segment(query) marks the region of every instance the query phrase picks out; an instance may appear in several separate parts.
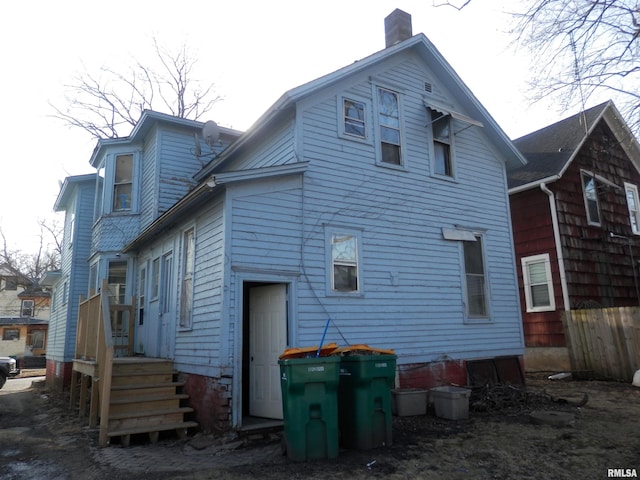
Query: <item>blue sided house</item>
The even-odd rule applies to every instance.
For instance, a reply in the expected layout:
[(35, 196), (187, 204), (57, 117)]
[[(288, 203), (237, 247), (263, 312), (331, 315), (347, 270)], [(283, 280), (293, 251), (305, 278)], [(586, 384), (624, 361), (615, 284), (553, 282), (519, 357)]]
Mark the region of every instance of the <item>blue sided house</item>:
[(468, 362), (507, 358), (521, 360), (524, 347), (505, 168), (525, 165), (522, 155), (424, 34), (411, 35), (411, 16), (397, 9), (386, 20), (386, 49), (287, 92), (244, 133), (146, 110), (129, 137), (99, 141), (89, 162), (97, 169), (93, 178), (69, 177), (63, 187), (55, 209), (66, 212), (65, 259), (55, 281), (55, 306), (51, 315), (51, 330), (62, 333), (51, 341), (48, 367), (52, 382), (68, 383), (75, 352), (77, 297), (99, 291), (106, 279), (111, 303), (135, 303), (130, 355), (138, 359), (169, 359), (181, 380), (198, 424), (205, 429), (241, 429), (254, 419), (282, 419), (278, 357), (286, 348), (319, 345), (328, 324), (324, 343), (335, 342), (341, 346), (363, 344), (396, 351), (398, 387), (425, 387), (468, 382)]

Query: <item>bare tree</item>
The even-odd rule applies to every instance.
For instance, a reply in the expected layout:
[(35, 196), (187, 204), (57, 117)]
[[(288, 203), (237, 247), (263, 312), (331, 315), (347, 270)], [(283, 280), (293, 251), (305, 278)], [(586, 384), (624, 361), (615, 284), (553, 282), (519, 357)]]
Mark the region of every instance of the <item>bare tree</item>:
[[(640, 46), (637, 41), (640, 34), (640, 7), (636, 0), (536, 0), (509, 3), (514, 22), (510, 30), (514, 39), (513, 46), (528, 52), (531, 59), (529, 98), (533, 102), (551, 98), (558, 105), (560, 111), (575, 107), (588, 107), (596, 101), (613, 99), (636, 136), (640, 133)], [(433, 0), (434, 6), (448, 6), (460, 10), (469, 5), (472, 0)]]
[(71, 83), (65, 85), (68, 91), (63, 108), (50, 103), (55, 113), (52, 116), (61, 120), (68, 126), (81, 128), (96, 138), (114, 138), (128, 134), (138, 121), (143, 110), (152, 109), (183, 118), (198, 119), (211, 110), (222, 97), (215, 94), (215, 85), (211, 83), (202, 84), (195, 76), (198, 60), (184, 43), (180, 48), (173, 50), (160, 46), (154, 37), (153, 42), (154, 58), (144, 61), (135, 60), (122, 72), (103, 66), (97, 74), (85, 71), (74, 76)]
[(0, 227), (0, 238), (2, 242), (0, 253), (0, 264), (16, 273), (17, 283), (23, 286), (28, 286), (40, 280), (45, 272), (60, 269), (61, 249), (61, 241), (63, 234), (63, 227), (55, 220), (39, 220), (40, 229), (38, 249), (33, 254), (9, 246), (5, 233)]

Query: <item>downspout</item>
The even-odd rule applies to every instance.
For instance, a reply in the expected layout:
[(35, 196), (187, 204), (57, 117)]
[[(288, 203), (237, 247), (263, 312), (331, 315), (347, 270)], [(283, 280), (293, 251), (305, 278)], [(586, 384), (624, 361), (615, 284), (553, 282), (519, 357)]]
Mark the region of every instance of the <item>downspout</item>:
[(564, 308), (565, 312), (570, 310), (570, 304), (568, 294), (568, 289), (564, 264), (564, 260), (560, 238), (559, 227), (554, 193), (547, 188), (546, 184), (544, 182), (540, 184), (540, 189), (549, 197), (549, 206), (551, 214), (553, 231), (558, 264), (560, 277)]

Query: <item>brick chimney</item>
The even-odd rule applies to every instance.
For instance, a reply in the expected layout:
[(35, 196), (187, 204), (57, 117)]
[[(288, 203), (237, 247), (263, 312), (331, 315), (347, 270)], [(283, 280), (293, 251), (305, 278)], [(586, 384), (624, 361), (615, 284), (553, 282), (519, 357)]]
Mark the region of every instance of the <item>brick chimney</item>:
[(399, 9), (396, 9), (384, 19), (385, 29), (385, 38), (386, 48), (394, 45), (412, 37), (412, 28), (411, 15)]

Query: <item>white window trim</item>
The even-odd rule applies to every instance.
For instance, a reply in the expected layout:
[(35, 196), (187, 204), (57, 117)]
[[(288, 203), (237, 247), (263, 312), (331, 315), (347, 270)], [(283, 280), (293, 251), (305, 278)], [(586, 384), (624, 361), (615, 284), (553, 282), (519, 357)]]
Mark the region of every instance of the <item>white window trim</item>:
[[(359, 297), (364, 295), (364, 287), (362, 261), (362, 230), (352, 228), (344, 228), (334, 225), (325, 225), (325, 262), (327, 275), (326, 276), (326, 290), (327, 296), (334, 296)], [(355, 291), (346, 292), (334, 290), (333, 257), (333, 245), (332, 238), (334, 234), (342, 234), (351, 235), (356, 238), (356, 270), (358, 289)]]
[[(521, 260), (521, 264), (526, 306), (526, 311), (530, 313), (539, 312), (554, 311), (556, 310), (553, 281), (550, 265), (550, 258), (548, 253), (520, 258)], [(529, 277), (529, 264), (542, 262), (545, 264), (545, 271), (550, 302), (550, 306), (536, 307), (533, 306), (533, 300), (531, 296)]]
[[(454, 118), (446, 112), (442, 112), (434, 107), (427, 107), (429, 134), (429, 153), (432, 160), (430, 163), (430, 171), (432, 176), (439, 179), (450, 181), (457, 181), (457, 166), (455, 148), (455, 142), (453, 130), (453, 122)], [(448, 141), (451, 170), (451, 175), (441, 174), (436, 172), (435, 163), (435, 143), (436, 141), (433, 132), (433, 126), (434, 122), (431, 117), (431, 112), (433, 111), (449, 117), (449, 143)]]
[[(625, 196), (625, 200), (627, 204), (630, 220), (630, 226), (631, 230), (634, 235), (640, 235), (640, 210), (632, 211), (627, 198), (627, 194), (630, 190), (634, 196), (636, 201), (636, 205), (640, 208), (640, 197), (638, 191), (638, 187), (635, 185), (630, 183), (624, 182)], [(636, 224), (638, 227), (638, 231), (634, 231), (633, 227), (633, 223), (631, 221), (631, 216), (635, 214), (636, 220)]]
[(482, 256), (484, 281), (484, 294), (486, 311), (484, 315), (472, 315), (469, 311), (469, 298), (467, 284), (467, 275), (464, 250), (466, 239), (460, 242), (460, 247), (462, 278), (463, 299), (465, 312), (465, 318), (467, 323), (480, 323), (489, 322), (491, 318), (491, 301), (489, 269), (488, 268), (486, 250), (486, 236), (481, 232), (470, 230), (476, 238), (480, 238), (482, 249)]
[[(407, 170), (408, 166), (406, 151), (407, 147), (403, 125), (405, 115), (403, 105), (403, 92), (396, 88), (378, 83), (372, 83), (373, 111), (373, 136), (375, 144), (376, 160), (376, 165), (397, 170)], [(386, 90), (395, 94), (398, 100), (398, 112), (400, 143), (400, 165), (382, 161), (382, 140), (380, 136), (379, 107), (378, 100), (378, 89)]]
[[(370, 144), (372, 136), (372, 129), (373, 123), (371, 117), (371, 103), (357, 96), (346, 95), (338, 96), (337, 115), (338, 113), (338, 134), (340, 138), (363, 143)], [(360, 103), (364, 105), (364, 125), (365, 133), (364, 137), (352, 134), (345, 131), (345, 125), (344, 104), (345, 100)]]
[[(196, 243), (197, 239), (195, 226), (191, 225), (183, 230), (181, 235), (180, 266), (180, 294), (178, 300), (180, 304), (177, 309), (178, 313), (178, 326), (181, 331), (192, 330), (193, 326), (193, 294), (195, 287), (195, 267)], [(189, 307), (188, 318), (183, 318), (184, 308), (183, 302), (184, 298), (183, 296), (186, 278), (190, 280), (190, 290), (191, 304)], [(193, 271), (188, 276), (185, 270), (188, 260), (186, 256), (186, 237), (189, 231), (192, 237), (192, 249), (190, 253)]]
[[(32, 299), (26, 299), (21, 301), (21, 317), (26, 316), (30, 317), (34, 317), (35, 315), (35, 301)], [(29, 309), (32, 313), (29, 315), (24, 315), (24, 313), (25, 309)], [(26, 306), (26, 305), (30, 305), (31, 306)]]
[[(107, 157), (103, 187), (102, 212), (99, 212), (98, 218), (102, 215), (128, 215), (138, 213), (138, 191), (140, 167), (140, 155), (137, 151), (127, 150), (110, 153)], [(132, 155), (132, 171), (131, 194), (131, 208), (124, 210), (114, 210), (113, 206), (115, 189), (116, 158), (124, 155)]]

